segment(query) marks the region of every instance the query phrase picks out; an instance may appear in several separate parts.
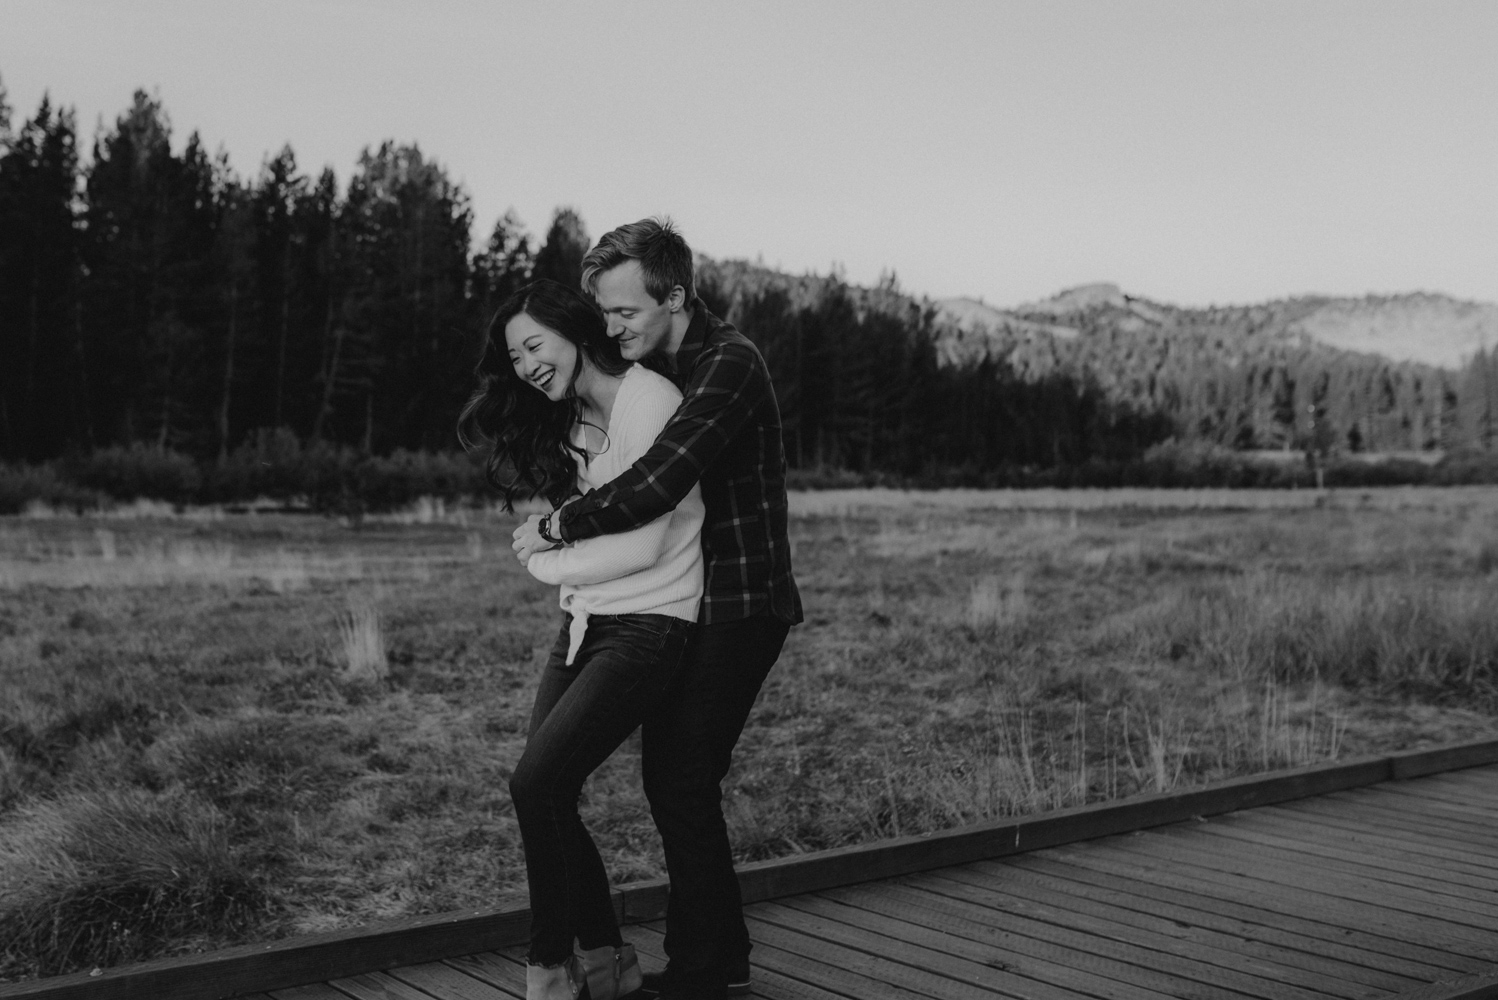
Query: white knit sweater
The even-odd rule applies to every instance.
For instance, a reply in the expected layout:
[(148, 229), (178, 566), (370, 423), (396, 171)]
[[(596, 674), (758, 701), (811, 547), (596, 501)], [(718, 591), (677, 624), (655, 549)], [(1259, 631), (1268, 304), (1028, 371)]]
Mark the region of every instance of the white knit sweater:
[[(560, 585), (560, 606), (572, 615), (572, 637), (567, 662), (572, 663), (585, 632), (589, 614), (655, 613), (695, 622), (704, 586), (700, 536), (705, 513), (699, 487), (695, 486), (676, 509), (635, 530), (580, 540), (570, 545), (533, 554), (527, 562), (528, 571), (541, 582)], [(681, 393), (667, 379), (637, 364), (628, 370), (619, 389), (609, 421), (604, 452), (578, 462), (578, 485), (582, 491), (601, 487), (623, 473), (649, 449), (681, 402)], [(581, 444), (583, 427), (575, 428), (574, 441)]]

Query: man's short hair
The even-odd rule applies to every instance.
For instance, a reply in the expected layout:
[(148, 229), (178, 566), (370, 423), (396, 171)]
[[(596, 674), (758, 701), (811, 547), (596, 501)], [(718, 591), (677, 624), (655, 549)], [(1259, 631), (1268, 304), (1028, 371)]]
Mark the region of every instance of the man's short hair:
[(664, 301), (675, 286), (680, 285), (685, 291), (688, 305), (696, 300), (693, 253), (668, 216), (660, 216), (621, 226), (603, 235), (582, 259), (582, 284), (587, 293), (596, 294), (599, 275), (632, 259), (640, 261), (646, 290), (658, 303)]

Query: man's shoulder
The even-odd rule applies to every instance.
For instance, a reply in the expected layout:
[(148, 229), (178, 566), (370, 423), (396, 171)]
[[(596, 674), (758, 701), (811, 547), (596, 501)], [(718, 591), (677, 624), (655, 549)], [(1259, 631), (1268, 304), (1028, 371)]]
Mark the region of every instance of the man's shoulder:
[(764, 359), (755, 344), (732, 324), (708, 313), (708, 328), (703, 340), (701, 349), (694, 360), (693, 371), (700, 371), (705, 364), (713, 365), (727, 362), (732, 365), (748, 367), (767, 374)]

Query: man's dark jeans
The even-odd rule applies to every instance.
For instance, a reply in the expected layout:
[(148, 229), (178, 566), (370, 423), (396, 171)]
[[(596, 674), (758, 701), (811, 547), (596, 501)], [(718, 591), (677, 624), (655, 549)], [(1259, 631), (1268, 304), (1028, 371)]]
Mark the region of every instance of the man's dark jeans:
[(750, 944), (722, 808), (720, 784), (730, 768), (731, 755), (762, 684), (781, 651), (790, 625), (766, 615), (698, 626), (689, 641), (684, 666), (661, 705), (651, 712), (643, 727), (643, 771), (645, 791), (662, 840), (670, 882), (664, 948), (669, 960), (667, 975), (672, 986), (716, 993), (730, 980), (747, 979)]
[(574, 936), (584, 949), (622, 944), (613, 910), (607, 873), (593, 841), (579, 817), (578, 802), (584, 781), (659, 704), (683, 665), (688, 636), (695, 626), (680, 619), (650, 613), (592, 617), (573, 665), (565, 665), (569, 636), (565, 621), (538, 686), (526, 748), (510, 780), (510, 789), (523, 839), (532, 916), (529, 962), (553, 967), (572, 955)]

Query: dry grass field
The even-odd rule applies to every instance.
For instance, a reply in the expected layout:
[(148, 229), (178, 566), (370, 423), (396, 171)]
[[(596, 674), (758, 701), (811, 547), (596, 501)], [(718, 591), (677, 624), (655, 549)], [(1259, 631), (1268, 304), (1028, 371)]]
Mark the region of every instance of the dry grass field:
[[(510, 516), (432, 508), (352, 526), (309, 516), (128, 511), (96, 518), (38, 516), (0, 520), (0, 979), (16, 979), (396, 916), (489, 904), (524, 885), (524, 868), (505, 781), (520, 753), (537, 670), (560, 622), (552, 589), (532, 581), (509, 556)], [(1498, 733), (1498, 489), (1256, 494), (1206, 491), (900, 494), (886, 491), (804, 494), (792, 498), (795, 559), (809, 620), (793, 634), (741, 742), (725, 805), (740, 857), (760, 859), (1350, 755)], [(663, 874), (631, 741), (592, 779), (583, 811), (620, 882)]]

